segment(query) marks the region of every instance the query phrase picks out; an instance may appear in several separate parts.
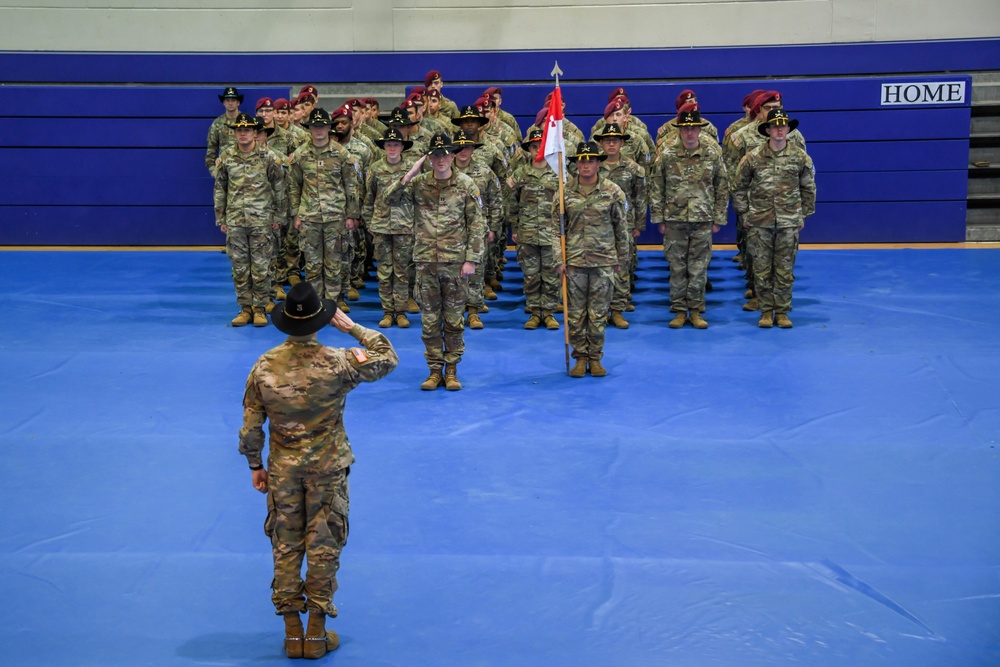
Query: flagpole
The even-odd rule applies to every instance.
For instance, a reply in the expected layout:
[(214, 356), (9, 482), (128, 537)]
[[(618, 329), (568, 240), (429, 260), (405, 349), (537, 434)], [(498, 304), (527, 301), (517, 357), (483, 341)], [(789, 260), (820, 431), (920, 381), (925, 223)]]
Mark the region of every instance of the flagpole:
[[(563, 163), (564, 159), (563, 152), (557, 152), (558, 160), (559, 203), (560, 221), (560, 240), (562, 265), (568, 269), (566, 265), (567, 257), (565, 221), (565, 196)], [(568, 375), (570, 369), (570, 343), (568, 309), (568, 295), (567, 274), (564, 270), (561, 280), (561, 291), (564, 321), (564, 335), (565, 367)], [(558, 62), (556, 60), (554, 68), (550, 74), (555, 77), (555, 87), (559, 89), (559, 75), (563, 73), (558, 66)]]

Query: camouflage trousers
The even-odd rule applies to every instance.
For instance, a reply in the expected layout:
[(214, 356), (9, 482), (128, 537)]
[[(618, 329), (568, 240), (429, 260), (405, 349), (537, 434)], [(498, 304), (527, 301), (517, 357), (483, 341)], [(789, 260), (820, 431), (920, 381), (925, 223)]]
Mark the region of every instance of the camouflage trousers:
[(707, 279), (707, 273), (712, 251), (712, 231), (711, 222), (694, 223), (690, 222), (667, 222), (663, 243), (665, 256), (670, 266), (670, 310), (674, 312), (699, 311), (705, 305), (705, 291)]
[(793, 271), (798, 249), (799, 228), (750, 227), (747, 231), (747, 248), (752, 260), (755, 294), (758, 300), (758, 309), (762, 312), (788, 313), (791, 309), (792, 289), (794, 278)]
[(612, 296), (615, 272), (612, 267), (583, 267), (567, 266), (568, 315), (569, 342), (573, 349), (572, 357), (579, 359), (600, 360), (603, 356), (606, 323)]
[(272, 283), (271, 296), (276, 296), (276, 288), (284, 282), (287, 274), (283, 269), (285, 240), (287, 233), (287, 226), (280, 226), (278, 229), (272, 230), (273, 236), (273, 244), (270, 265), (270, 270)]
[(287, 228), (284, 239), (284, 244), (282, 250), (282, 260), (280, 266), (279, 273), (281, 282), (286, 282), (289, 275), (298, 275), (304, 266), (304, 262), (300, 245), (300, 231), (290, 224)]
[(336, 300), (347, 289), (349, 277), (343, 272), (343, 258), (349, 251), (348, 237), (340, 223), (309, 223), (303, 222), (299, 237), (300, 244), (305, 256), (305, 266), (306, 280), (311, 283), (322, 298)]
[[(282, 477), (271, 468), (268, 480), (268, 513), (263, 531), (271, 539), (274, 567), (274, 578), (272, 582), (272, 601), (278, 614), (307, 610), (337, 616), (333, 596), (338, 587), (336, 577), (340, 564), (340, 556), (349, 532), (349, 505), (348, 468), (329, 474), (300, 477)], [(305, 580), (301, 573), (303, 560), (307, 560)]]
[(556, 268), (558, 264), (555, 253), (551, 245), (540, 245), (519, 243), (517, 247), (517, 258), (523, 274), (523, 288), (527, 310), (533, 313), (540, 311), (555, 311), (559, 309), (560, 281)]
[(439, 370), (447, 363), (459, 363), (464, 352), (464, 313), (467, 300), (467, 279), (461, 277), (461, 263), (443, 263), (417, 262), (416, 267), (416, 281), (421, 307), (422, 340), (425, 346), (425, 355), (429, 368)]
[(226, 253), (232, 264), (232, 273), (238, 305), (242, 306), (262, 308), (267, 306), (272, 293), (270, 263), (273, 250), (273, 236), (271, 227), (236, 227), (228, 226), (226, 237)]
[(622, 266), (621, 271), (613, 275), (613, 293), (610, 306), (611, 310), (620, 312), (625, 310), (628, 302), (628, 297), (631, 286), (631, 275), (634, 268), (631, 264), (631, 259), (636, 250), (635, 238), (630, 233), (628, 234), (630, 249), (629, 255), (630, 261), (630, 266)]
[(402, 313), (406, 311), (407, 301), (411, 293), (409, 275), (411, 269), (414, 240), (412, 234), (386, 234), (374, 233), (373, 240), (378, 280), (378, 290), (383, 312)]
[(496, 267), (495, 258), (492, 254), (496, 244), (491, 243), (484, 239), (484, 252), (482, 257), (482, 261), (476, 264), (476, 269), (474, 274), (468, 277), (467, 298), (467, 306), (473, 308), (482, 309), (484, 305), (484, 282), (491, 263), (492, 265), (492, 274), (495, 278)]
[(347, 275), (349, 280), (360, 279), (364, 273), (365, 262), (367, 254), (367, 241), (365, 229), (359, 228), (349, 232), (351, 248), (351, 252), (345, 257)]

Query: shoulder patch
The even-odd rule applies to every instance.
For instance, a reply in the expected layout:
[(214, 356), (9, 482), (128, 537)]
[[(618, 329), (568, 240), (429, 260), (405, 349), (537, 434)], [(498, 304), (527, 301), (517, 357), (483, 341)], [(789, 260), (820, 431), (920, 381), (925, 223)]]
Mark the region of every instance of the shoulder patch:
[(369, 357), (366, 350), (362, 348), (351, 348), (349, 350), (359, 364), (363, 364), (369, 361)]

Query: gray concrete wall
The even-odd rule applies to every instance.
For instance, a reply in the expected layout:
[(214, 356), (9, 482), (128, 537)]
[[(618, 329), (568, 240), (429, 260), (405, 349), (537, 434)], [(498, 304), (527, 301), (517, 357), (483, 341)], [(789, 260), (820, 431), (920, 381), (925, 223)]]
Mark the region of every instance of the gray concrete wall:
[(662, 0), (640, 3), (623, 0), (353, 0), (33, 0), (0, 0), (0, 51), (282, 52), (491, 50), (734, 46), (970, 38), (1000, 36), (1000, 2), (996, 0), (743, 0)]

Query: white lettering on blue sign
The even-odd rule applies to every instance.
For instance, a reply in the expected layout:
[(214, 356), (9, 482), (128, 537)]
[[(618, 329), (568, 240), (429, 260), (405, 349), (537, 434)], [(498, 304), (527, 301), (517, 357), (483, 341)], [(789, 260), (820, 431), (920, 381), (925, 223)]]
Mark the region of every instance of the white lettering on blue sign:
[(951, 81), (949, 82), (925, 82), (885, 83), (881, 84), (881, 97), (880, 102), (882, 106), (948, 104), (964, 104), (966, 100), (966, 81)]

